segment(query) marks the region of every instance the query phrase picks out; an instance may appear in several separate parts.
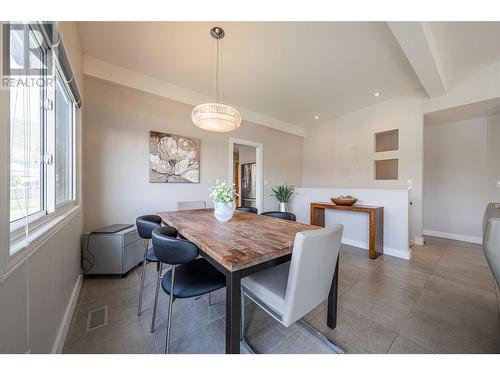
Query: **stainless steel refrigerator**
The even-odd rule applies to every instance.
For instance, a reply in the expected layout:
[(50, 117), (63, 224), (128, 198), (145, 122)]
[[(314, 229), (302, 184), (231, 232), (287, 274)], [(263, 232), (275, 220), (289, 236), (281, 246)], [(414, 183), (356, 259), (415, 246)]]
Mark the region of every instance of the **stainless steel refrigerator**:
[(241, 165), (241, 205), (244, 207), (256, 207), (256, 162), (252, 163), (246, 163)]

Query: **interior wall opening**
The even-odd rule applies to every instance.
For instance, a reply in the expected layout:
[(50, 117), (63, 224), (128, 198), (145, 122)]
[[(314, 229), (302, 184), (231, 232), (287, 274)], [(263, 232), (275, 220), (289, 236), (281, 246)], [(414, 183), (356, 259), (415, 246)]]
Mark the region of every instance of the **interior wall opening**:
[(482, 221), (487, 204), (491, 202), (500, 202), (500, 148), (497, 143), (500, 138), (500, 105), (496, 104), (486, 108), (482, 104), (481, 111), (475, 110), (479, 106), (458, 107), (454, 109), (426, 115), (424, 121), (424, 173), (423, 196), (423, 228), (424, 235), (482, 244)]

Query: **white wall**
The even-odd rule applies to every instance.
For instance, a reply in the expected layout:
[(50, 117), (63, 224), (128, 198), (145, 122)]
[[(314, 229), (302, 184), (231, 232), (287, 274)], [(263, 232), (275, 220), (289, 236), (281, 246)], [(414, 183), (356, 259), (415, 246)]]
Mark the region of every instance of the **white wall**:
[(248, 146), (242, 145), (238, 145), (238, 160), (240, 164), (251, 163), (256, 161), (256, 149), (257, 148)]
[[(384, 254), (410, 260), (408, 227), (409, 207), (408, 203), (409, 199), (408, 190), (404, 189), (360, 189), (350, 188), (346, 189), (338, 188), (297, 188), (290, 205), (291, 211), (297, 215), (297, 221), (310, 224), (310, 202), (330, 202), (330, 198), (349, 192), (358, 198), (358, 204), (371, 205), (379, 205), (384, 207)], [(368, 250), (369, 217), (366, 213), (331, 210), (325, 210), (325, 226), (335, 223), (340, 223), (344, 225), (342, 243)]]
[(482, 219), (486, 205), (490, 202), (500, 202), (500, 188), (496, 188), (496, 180), (500, 181), (500, 116), (477, 118), (451, 123), (428, 126), (424, 126), (424, 233), (467, 241), (480, 243), (482, 236)]
[[(176, 209), (176, 201), (204, 199), (211, 205), (208, 193), (209, 185), (217, 179), (227, 179), (228, 168), (229, 136), (264, 144), (264, 179), (269, 182), (264, 188), (264, 209), (274, 209), (276, 204), (270, 193), (271, 186), (285, 182), (301, 185), (302, 177), (302, 138), (297, 136), (244, 121), (239, 129), (230, 133), (217, 133), (198, 129), (191, 121), (192, 106), (165, 98), (86, 76), (85, 139), (85, 229), (90, 230), (114, 223), (128, 222), (133, 223), (136, 217), (142, 214)], [(184, 184), (148, 183), (149, 130), (165, 132), (194, 137), (201, 139), (200, 184)]]
[[(418, 92), (413, 95), (398, 97), (345, 115), (308, 130), (304, 142), (304, 156), (303, 187), (311, 187), (407, 189), (407, 180), (412, 179), (412, 187), (410, 199), (413, 203), (410, 210), (411, 220), (411, 238), (422, 237), (422, 181), (423, 149), (423, 116), (421, 106), (423, 94)], [(399, 158), (399, 179), (392, 181), (378, 181), (374, 179), (374, 159)], [(379, 153), (374, 153), (374, 134), (380, 132), (399, 128), (399, 151), (394, 151)]]
[(433, 112), (478, 102), (494, 99), (500, 97), (500, 59), (490, 64), (478, 67), (478, 69), (460, 80), (453, 86), (449, 88), (448, 92), (444, 95), (434, 97), (423, 101), (423, 112), (427, 114)]
[[(57, 338), (68, 321), (64, 319), (74, 291), (78, 286), (80, 270), (80, 236), (82, 232), (83, 222), (81, 211), (70, 221), (44, 243), (40, 247), (9, 273), (7, 278), (0, 285), (0, 353), (24, 353), (29, 351), (33, 353), (48, 353), (52, 351)], [(83, 57), (76, 24), (72, 22), (64, 22), (59, 24), (60, 30), (79, 89), (83, 92), (82, 66), (83, 62)], [(81, 117), (81, 111), (77, 111), (77, 148), (80, 149)]]

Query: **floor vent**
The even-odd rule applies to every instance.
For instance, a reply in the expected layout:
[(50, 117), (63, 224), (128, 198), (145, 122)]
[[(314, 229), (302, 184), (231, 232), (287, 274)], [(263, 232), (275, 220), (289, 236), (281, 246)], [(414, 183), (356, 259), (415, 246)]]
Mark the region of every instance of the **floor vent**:
[(101, 327), (106, 326), (108, 323), (108, 308), (109, 307), (106, 306), (93, 310), (88, 313), (87, 324), (87, 332), (89, 332)]

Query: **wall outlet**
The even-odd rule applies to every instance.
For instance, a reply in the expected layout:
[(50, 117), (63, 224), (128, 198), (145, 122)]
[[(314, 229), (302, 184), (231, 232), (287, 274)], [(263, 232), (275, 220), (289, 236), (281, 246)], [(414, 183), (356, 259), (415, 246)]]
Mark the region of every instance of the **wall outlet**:
[(408, 190), (411, 190), (412, 188), (412, 179), (407, 179), (407, 186)]

